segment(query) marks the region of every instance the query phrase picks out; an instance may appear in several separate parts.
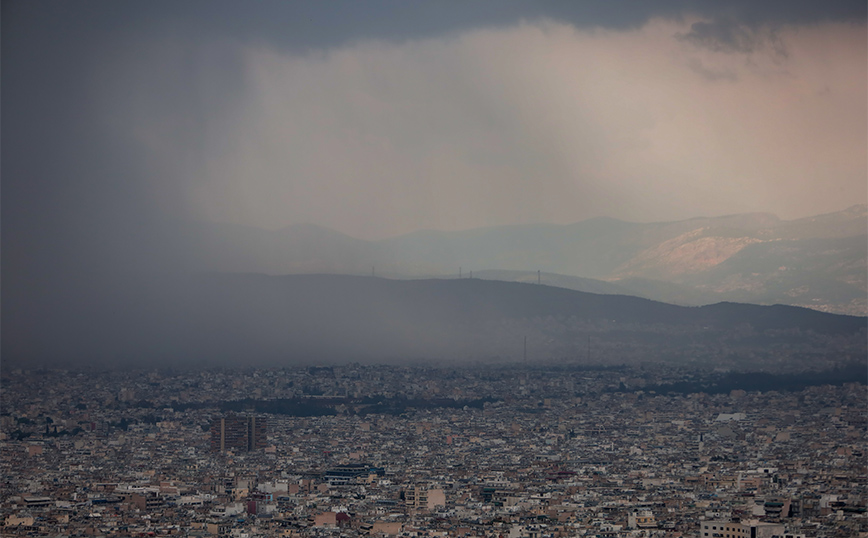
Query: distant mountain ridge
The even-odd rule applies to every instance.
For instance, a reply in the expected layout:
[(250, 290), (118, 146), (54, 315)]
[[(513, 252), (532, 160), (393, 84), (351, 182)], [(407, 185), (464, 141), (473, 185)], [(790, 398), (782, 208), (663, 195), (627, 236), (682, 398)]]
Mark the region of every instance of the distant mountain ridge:
[(597, 364), (663, 362), (735, 369), (806, 370), (866, 360), (866, 318), (829, 314), (797, 307), (722, 303), (700, 307), (682, 307), (630, 296), (592, 294), (543, 285), (473, 279), (398, 280), (357, 276), (313, 275), (211, 274), (166, 278), (75, 303), (60, 304), (28, 331), (14, 330), (3, 338), (3, 358), (34, 363), (46, 361), (128, 364), (220, 365), (352, 362), (483, 361), (549, 361)]
[(233, 225), (199, 225), (187, 231), (189, 244), (198, 246), (183, 253), (185, 265), (194, 270), (223, 272), (373, 274), (398, 278), (457, 277), (460, 270), (482, 276), (484, 271), (514, 272), (513, 280), (524, 280), (538, 270), (565, 284), (571, 276), (582, 279), (565, 287), (616, 293), (630, 293), (666, 302), (690, 305), (727, 301), (804, 306), (824, 311), (865, 315), (868, 311), (868, 206), (859, 204), (843, 211), (788, 221), (763, 212), (657, 223), (632, 223), (610, 218), (596, 218), (568, 225), (537, 224), (502, 226), (455, 232), (421, 231), (378, 241), (360, 240), (313, 224), (295, 225), (274, 232)]

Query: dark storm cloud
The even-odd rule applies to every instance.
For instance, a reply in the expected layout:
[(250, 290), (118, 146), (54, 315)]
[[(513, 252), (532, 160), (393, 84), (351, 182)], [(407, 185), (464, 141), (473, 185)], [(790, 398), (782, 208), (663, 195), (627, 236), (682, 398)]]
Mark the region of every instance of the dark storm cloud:
[(757, 46), (758, 39), (748, 27), (731, 20), (717, 20), (710, 22), (699, 21), (692, 24), (690, 32), (683, 34), (679, 37), (695, 45), (707, 48), (716, 52), (726, 52), (749, 53), (753, 52)]
[(710, 21), (698, 21), (691, 24), (690, 31), (678, 34), (678, 38), (695, 46), (707, 49), (711, 51), (734, 54), (751, 54), (769, 48), (778, 59), (786, 58), (787, 54), (786, 47), (775, 29), (767, 27), (757, 28), (728, 19), (717, 19)]

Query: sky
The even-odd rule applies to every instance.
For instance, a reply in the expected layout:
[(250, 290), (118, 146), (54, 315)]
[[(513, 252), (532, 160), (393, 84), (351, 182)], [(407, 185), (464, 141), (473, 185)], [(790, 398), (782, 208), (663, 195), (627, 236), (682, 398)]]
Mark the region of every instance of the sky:
[(315, 223), (361, 239), (388, 238), (424, 229), (453, 230), (521, 223), (571, 223), (601, 216), (644, 222), (761, 211), (789, 219), (843, 209), (868, 199), (866, 8), (865, 1), (524, 1), (502, 0), (409, 2), (384, 0), (311, 2), (157, 1), (7, 1), (0, 4), (2, 225), (3, 325), (5, 349), (12, 336), (25, 346), (52, 336), (41, 327), (61, 305), (67, 312), (49, 325), (73, 333), (69, 320), (88, 320), (88, 310), (124, 309), (113, 290), (134, 290), (145, 298), (145, 283), (134, 275), (175, 271), (178, 252), (195, 247), (182, 239), (191, 223), (230, 223), (276, 230), (297, 223)]
[(72, 229), (88, 233), (129, 222), (173, 219), (236, 223), (273, 229), (304, 221), (323, 225), (359, 238), (376, 239), (423, 229), (457, 230), (492, 225), (538, 222), (570, 223), (601, 215), (643, 222), (760, 211), (793, 218), (833, 211), (866, 201), (866, 79), (866, 8), (864, 2), (590, 2), (256, 2), (11, 2), (3, 3), (3, 230), (23, 242), (53, 241)]

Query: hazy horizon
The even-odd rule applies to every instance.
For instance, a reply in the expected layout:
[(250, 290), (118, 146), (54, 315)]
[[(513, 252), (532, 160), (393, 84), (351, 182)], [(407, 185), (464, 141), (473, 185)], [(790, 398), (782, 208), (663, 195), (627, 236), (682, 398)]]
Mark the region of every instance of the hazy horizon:
[(201, 224), (218, 226), (227, 225), (236, 225), (248, 227), (268, 232), (277, 232), (300, 226), (314, 226), (342, 234), (352, 238), (372, 242), (394, 239), (419, 233), (457, 233), (479, 231), (505, 227), (536, 226), (569, 226), (599, 219), (607, 219), (619, 221), (631, 224), (665, 224), (696, 220), (711, 220), (750, 215), (761, 215), (773, 217), (782, 222), (790, 222), (844, 212), (856, 208), (862, 208), (868, 205), (864, 203), (856, 203), (834, 210), (817, 214), (810, 214), (790, 219), (784, 219), (773, 213), (766, 211), (755, 211), (739, 213), (715, 214), (705, 214), (686, 217), (682, 219), (660, 220), (643, 220), (612, 217), (608, 215), (600, 215), (579, 220), (566, 222), (536, 221), (521, 223), (490, 224), (471, 228), (419, 228), (398, 234), (381, 237), (366, 238), (354, 234), (352, 230), (344, 230), (330, 227), (315, 221), (299, 221), (272, 228), (268, 228), (247, 224), (240, 224), (229, 221), (212, 221), (204, 220), (194, 221)]

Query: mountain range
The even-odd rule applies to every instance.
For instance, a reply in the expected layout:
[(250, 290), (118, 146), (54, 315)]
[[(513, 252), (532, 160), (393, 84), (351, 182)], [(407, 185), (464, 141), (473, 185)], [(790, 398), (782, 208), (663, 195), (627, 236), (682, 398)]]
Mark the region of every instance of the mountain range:
[[(164, 223), (161, 234), (129, 240), (122, 271), (109, 259), (86, 258), (93, 270), (69, 272), (64, 265), (42, 267), (30, 261), (31, 270), (4, 294), (2, 352), (5, 363), (128, 364), (270, 364), (360, 361), (569, 361), (594, 364), (617, 364), (656, 361), (730, 369), (805, 370), (866, 360), (866, 316), (839, 315), (831, 311), (864, 314), (866, 285), (866, 206), (855, 206), (845, 211), (787, 222), (763, 213), (646, 224), (599, 218), (568, 225), (521, 225), (452, 232), (424, 231), (379, 241), (365, 241), (308, 223), (275, 231), (225, 224)], [(153, 271), (149, 259), (168, 264), (165, 271)], [(129, 270), (131, 260), (143, 263), (139, 271)], [(54, 271), (45, 279), (37, 270)]]
[(404, 363), (490, 361), (497, 363), (522, 361), (606, 365), (653, 362), (731, 369), (801, 371), (866, 361), (866, 318), (825, 313), (797, 307), (722, 303), (699, 307), (684, 307), (623, 295), (599, 295), (543, 285), (466, 278), (405, 280), (339, 275), (299, 275), (219, 274), (165, 277), (147, 282), (139, 280), (98, 294), (79, 289), (79, 295), (40, 311), (36, 319), (11, 318), (3, 339), (3, 356), (13, 364), (19, 361), (125, 365), (155, 364), (181, 366), (312, 364), (342, 362), (399, 362)]
[(595, 293), (632, 295), (680, 305), (701, 305), (724, 301), (802, 306), (823, 311), (859, 315), (868, 315), (868, 209), (867, 205), (857, 205), (843, 211), (789, 221), (764, 212), (656, 223), (636, 223), (607, 218), (596, 218), (568, 225), (537, 224), (502, 226), (454, 232), (422, 231), (376, 241), (361, 240), (312, 224), (300, 224), (272, 231), (230, 224), (199, 224), (179, 226), (186, 247), (178, 256), (187, 269), (198, 271), (286, 274), (324, 273), (386, 276), (390, 278), (455, 278), (472, 275), (479, 278), (541, 283)]

